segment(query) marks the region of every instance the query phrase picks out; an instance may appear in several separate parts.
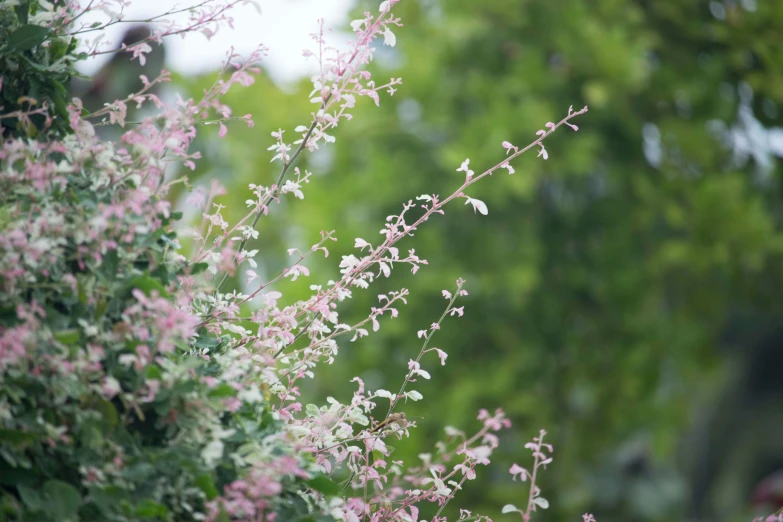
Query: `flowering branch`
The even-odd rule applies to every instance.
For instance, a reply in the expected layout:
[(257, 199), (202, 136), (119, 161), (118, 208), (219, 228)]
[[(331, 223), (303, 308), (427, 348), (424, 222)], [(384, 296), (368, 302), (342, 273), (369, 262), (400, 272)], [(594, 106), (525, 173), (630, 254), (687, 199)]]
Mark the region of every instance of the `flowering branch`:
[[(538, 131), (539, 138), (522, 149), (517, 149), (512, 146), (514, 152), (511, 156), (475, 177), (467, 167), (467, 162), (460, 168), (466, 170), (466, 180), (456, 191), (443, 200), (439, 200), (437, 196), (424, 195), (417, 198), (428, 203), (420, 206), (426, 211), (411, 225), (407, 225), (404, 218), (404, 214), (415, 205), (411, 202), (405, 204), (402, 212), (393, 223), (387, 224), (385, 230), (381, 232), (386, 236), (386, 240), (374, 250), (370, 244), (362, 240), (357, 240), (357, 246), (370, 246), (370, 255), (360, 259), (353, 257), (345, 264), (344, 276), (326, 292), (317, 297), (307, 310), (315, 310), (325, 302), (330, 303), (339, 291), (347, 287), (361, 285), (364, 278), (363, 276), (369, 267), (381, 261), (384, 255), (390, 251), (395, 252), (394, 245), (403, 238), (411, 234), (434, 214), (444, 214), (443, 207), (452, 200), (462, 197), (467, 198), (463, 191), (470, 186), (501, 168), (510, 169), (509, 162), (534, 147), (543, 147), (543, 141), (558, 128), (563, 125), (574, 126), (568, 122), (573, 118), (588, 112), (587, 106), (575, 113), (570, 107), (568, 115), (556, 124), (548, 124), (549, 131)], [(474, 206), (485, 206), (482, 202), (478, 202)]]

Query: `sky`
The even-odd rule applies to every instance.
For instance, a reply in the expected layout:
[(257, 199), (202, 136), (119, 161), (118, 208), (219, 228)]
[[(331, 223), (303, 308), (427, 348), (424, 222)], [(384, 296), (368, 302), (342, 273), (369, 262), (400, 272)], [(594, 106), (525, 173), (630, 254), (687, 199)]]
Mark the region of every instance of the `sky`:
[[(234, 30), (224, 26), (209, 40), (200, 33), (187, 35), (184, 39), (178, 36), (166, 38), (167, 52), (167, 69), (185, 74), (195, 74), (214, 71), (219, 67), (227, 52), (233, 46), (241, 55), (247, 55), (262, 43), (269, 49), (269, 56), (264, 61), (264, 65), (275, 82), (283, 86), (315, 72), (315, 63), (312, 58), (307, 62), (302, 55), (302, 51), (313, 43), (308, 34), (317, 30), (317, 19), (324, 18), (326, 28), (332, 28), (336, 31), (348, 30), (345, 34), (346, 42), (350, 36), (348, 13), (355, 0), (257, 0), (257, 7), (252, 5), (239, 6), (233, 10)], [(175, 7), (181, 8), (196, 3), (196, 0), (131, 0), (131, 5), (124, 11), (126, 19), (145, 19), (170, 10)], [(80, 63), (80, 71), (92, 75), (109, 57), (105, 55)], [(125, 28), (121, 23), (105, 30), (104, 42), (119, 42)], [(89, 22), (105, 20), (103, 13), (91, 13), (91, 17), (84, 20)]]

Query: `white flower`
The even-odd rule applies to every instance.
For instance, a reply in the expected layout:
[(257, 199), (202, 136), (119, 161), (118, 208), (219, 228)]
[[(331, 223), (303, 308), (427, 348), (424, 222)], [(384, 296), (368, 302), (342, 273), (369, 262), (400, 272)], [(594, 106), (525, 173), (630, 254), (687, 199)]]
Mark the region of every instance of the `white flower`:
[(435, 494), (439, 496), (445, 497), (451, 494), (451, 489), (446, 486), (442, 479), (438, 477), (434, 469), (430, 469), (433, 479), (426, 479), (422, 482), (427, 483), (433, 483), (436, 488)]
[(470, 159), (466, 159), (456, 171), (460, 172), (461, 171), (465, 172), (466, 173), (466, 177), (470, 178), (474, 175), (474, 171), (469, 168)]

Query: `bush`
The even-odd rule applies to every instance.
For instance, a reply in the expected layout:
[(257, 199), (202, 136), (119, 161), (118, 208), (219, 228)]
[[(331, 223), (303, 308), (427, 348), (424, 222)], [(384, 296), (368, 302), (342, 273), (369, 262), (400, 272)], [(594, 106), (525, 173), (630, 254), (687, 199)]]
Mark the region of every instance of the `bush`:
[[(417, 359), (411, 360), (399, 391), (368, 390), (357, 377), (355, 394), (347, 404), (328, 397), (325, 405), (300, 405), (298, 388), (320, 362), (333, 363), (342, 335), (356, 340), (378, 329), (383, 316), (394, 317), (408, 290), (384, 294), (365, 320), (351, 326), (338, 322), (339, 303), (404, 263), (415, 273), (423, 261), (412, 250), (402, 256), (396, 244), (457, 198), (484, 215), (488, 207), (463, 191), (500, 168), (514, 173), (509, 161), (533, 147), (546, 159), (543, 139), (583, 111), (572, 111), (558, 124), (551, 123), (524, 149), (504, 141), (507, 158), (478, 176), (463, 162), (464, 183), (450, 196), (421, 195), (387, 221), (380, 245), (356, 238), (357, 256), (342, 257), (340, 280), (314, 288), (311, 298), (285, 306), (271, 284), (309, 275), (303, 262), (336, 238), (327, 232), (278, 276), (258, 285), (254, 250), (248, 250), (260, 219), (286, 194), (301, 198), (310, 174), (292, 166), (299, 155), (333, 141), (332, 129), (347, 118), (362, 95), (378, 103), (382, 92), (394, 93), (399, 78), (378, 86), (361, 67), (371, 60), (376, 37), (393, 46), (400, 21), (390, 13), (394, 1), (381, 3), (380, 14), (352, 22), (357, 41), (348, 52), (332, 48), (316, 33), (323, 73), (314, 80), (313, 102), (319, 107), (291, 144), (275, 131), (272, 149), (282, 168), (277, 183), (269, 187), (252, 185), (248, 216), (232, 227), (222, 218), (218, 185), (209, 193), (193, 191), (190, 206), (205, 209), (192, 256), (185, 257), (172, 224), (183, 217), (165, 199), (170, 186), (188, 179), (166, 180), (167, 167), (193, 167), (200, 154), (188, 151), (199, 124), (217, 124), (223, 138), (232, 119), (254, 124), (250, 116), (236, 117), (218, 99), (236, 84), (250, 85), (263, 49), (241, 62), (231, 55), (217, 82), (199, 99), (166, 106), (150, 88), (168, 78), (165, 72), (136, 92), (91, 113), (75, 98), (66, 108), (63, 94), (74, 61), (103, 51), (75, 55), (76, 36), (111, 25), (80, 27), (78, 6), (54, 6), (42, 1), (2, 7), (3, 147), (0, 153), (0, 267), (3, 273), (0, 306), (0, 520), (364, 520), (417, 520), (422, 502), (438, 506), (433, 521), (499, 444), (495, 433), (510, 424), (501, 411), (479, 411), (480, 429), (472, 435), (447, 427), (447, 439), (415, 466), (391, 459), (390, 436), (405, 437), (416, 424), (398, 410), (403, 401), (423, 399), (410, 385), (430, 374), (421, 367), (424, 355), (445, 365), (446, 352), (429, 344), (445, 319), (465, 313), (455, 300), (466, 294), (462, 280), (443, 294), (447, 303), (440, 319), (417, 334), (423, 343)], [(509, 507), (528, 520), (531, 512), (549, 505), (534, 484), (537, 470), (552, 461), (541, 434), (529, 446), (535, 456), (532, 474), (515, 465), (512, 475), (532, 482), (526, 508)], [(226, 19), (230, 5), (205, 2), (187, 29), (210, 31)], [(124, 49), (142, 62), (152, 42), (181, 30), (173, 24)], [(159, 112), (135, 124), (125, 123), (129, 103), (154, 105)], [(250, 292), (224, 292), (225, 281), (243, 269)], [(126, 129), (118, 142), (101, 141), (94, 126), (113, 125)], [(486, 519), (465, 511), (462, 520)]]

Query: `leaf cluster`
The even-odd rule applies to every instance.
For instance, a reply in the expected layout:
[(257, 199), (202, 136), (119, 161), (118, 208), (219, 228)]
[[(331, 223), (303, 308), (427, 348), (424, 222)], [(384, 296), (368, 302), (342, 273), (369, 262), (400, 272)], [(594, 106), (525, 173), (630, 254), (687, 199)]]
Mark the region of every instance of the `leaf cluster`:
[(71, 78), (77, 74), (73, 63), (85, 57), (82, 53), (76, 53), (77, 41), (58, 26), (58, 21), (41, 17), (47, 12), (38, 0), (22, 0), (18, 2), (4, 2), (0, 7), (0, 68), (2, 72), (2, 88), (0, 92), (0, 116), (19, 111), (28, 111), (46, 107), (45, 112), (33, 115), (29, 121), (23, 118), (5, 117), (0, 120), (0, 136), (25, 136), (34, 137), (51, 132), (57, 135), (67, 132), (68, 122), (66, 106), (68, 102), (68, 88)]

